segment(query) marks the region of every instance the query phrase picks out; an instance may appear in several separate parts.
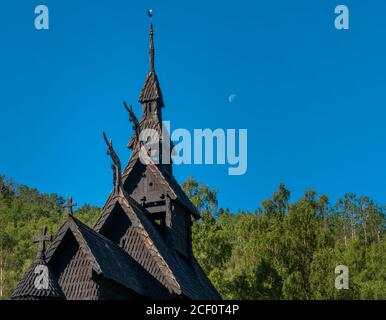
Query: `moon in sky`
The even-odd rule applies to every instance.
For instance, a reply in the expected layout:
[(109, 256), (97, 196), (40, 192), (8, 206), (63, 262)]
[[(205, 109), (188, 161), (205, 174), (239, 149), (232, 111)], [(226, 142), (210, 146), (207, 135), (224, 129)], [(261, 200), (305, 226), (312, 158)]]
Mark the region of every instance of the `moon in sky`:
[(229, 103), (233, 103), (234, 102), (236, 98), (236, 94), (231, 94), (228, 98)]

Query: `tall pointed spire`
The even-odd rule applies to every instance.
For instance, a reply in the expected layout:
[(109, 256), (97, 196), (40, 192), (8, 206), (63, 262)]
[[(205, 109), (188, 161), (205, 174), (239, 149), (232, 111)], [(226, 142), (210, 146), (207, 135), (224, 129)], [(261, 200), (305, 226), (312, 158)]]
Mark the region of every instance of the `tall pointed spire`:
[(149, 49), (149, 53), (150, 71), (154, 71), (154, 50), (153, 33), (152, 16), (153, 14), (152, 9), (149, 9), (148, 11), (148, 15), (150, 19), (150, 29), (149, 34), (150, 40)]
[[(152, 20), (153, 12), (150, 8), (148, 11), (148, 15), (150, 19), (149, 40), (149, 57), (150, 69), (149, 71), (143, 87), (140, 94), (139, 101), (142, 104), (148, 103), (156, 101), (159, 107), (163, 107), (162, 93), (161, 92), (158, 81), (155, 71), (154, 64), (154, 48), (153, 31), (153, 27)], [(150, 111), (148, 107), (144, 108), (143, 116), (147, 115)]]
[(149, 32), (150, 38), (150, 48), (149, 52), (150, 58), (150, 71), (154, 71), (154, 51), (153, 34), (153, 27), (151, 19), (150, 22), (150, 34)]

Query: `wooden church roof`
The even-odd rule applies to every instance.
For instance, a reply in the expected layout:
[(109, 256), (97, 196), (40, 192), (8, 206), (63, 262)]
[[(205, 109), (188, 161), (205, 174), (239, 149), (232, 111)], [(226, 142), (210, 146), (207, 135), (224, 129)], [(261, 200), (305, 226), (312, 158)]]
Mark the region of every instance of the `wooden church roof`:
[[(158, 266), (158, 278), (167, 287), (170, 293), (184, 296), (190, 299), (221, 299), (219, 294), (207, 278), (207, 277), (193, 256), (188, 260), (178, 256), (174, 250), (165, 240), (158, 225), (152, 221), (148, 212), (126, 193), (122, 192), (121, 194), (112, 194), (105, 206), (100, 217), (95, 225), (94, 229), (99, 232), (111, 213), (117, 203), (118, 203), (127, 215), (129, 219), (145, 244), (150, 256), (144, 256), (146, 259), (155, 261)], [(142, 264), (145, 265), (151, 261), (143, 261)]]
[[(38, 255), (21, 280), (12, 294), (10, 299), (19, 300), (24, 300), (47, 299), (52, 300), (61, 299), (65, 299), (63, 292), (57, 281), (57, 279), (53, 273), (49, 265), (46, 263), (44, 242), (49, 241), (47, 236), (45, 238), (46, 228), (43, 228), (41, 235), (43, 238), (39, 239), (40, 245)], [(47, 277), (47, 281), (46, 286), (37, 286), (35, 282), (39, 276), (43, 276)]]
[(99, 275), (144, 296), (154, 299), (160, 299), (165, 295), (164, 288), (140, 265), (129, 255), (114, 243), (86, 225), (79, 220), (73, 217), (69, 217), (59, 230), (54, 240), (47, 253), (47, 261), (54, 259), (55, 255), (64, 239), (67, 232), (71, 232), (75, 238), (84, 254), (91, 263), (92, 270)]
[(159, 101), (162, 107), (164, 106), (163, 101), (162, 94), (160, 88), (159, 82), (156, 73), (153, 71), (149, 71), (149, 72), (145, 80), (145, 82), (140, 94), (139, 101), (140, 103), (144, 103), (154, 101)]
[[(37, 300), (35, 299), (60, 300), (65, 299), (63, 292), (57, 281), (57, 280), (50, 267), (46, 264), (41, 261), (34, 261), (21, 280), (12, 294), (11, 299), (16, 300)], [(42, 265), (45, 266), (48, 272), (48, 289), (40, 288), (40, 289), (35, 286), (35, 282), (38, 276), (38, 275), (35, 271), (37, 267)]]

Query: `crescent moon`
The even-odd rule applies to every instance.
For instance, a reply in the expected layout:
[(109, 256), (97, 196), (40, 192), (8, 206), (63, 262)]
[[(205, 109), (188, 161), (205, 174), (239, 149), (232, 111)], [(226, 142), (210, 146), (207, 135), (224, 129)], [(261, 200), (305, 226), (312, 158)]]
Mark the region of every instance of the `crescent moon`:
[(237, 96), (236, 94), (231, 94), (228, 98), (229, 103), (233, 103), (235, 100)]

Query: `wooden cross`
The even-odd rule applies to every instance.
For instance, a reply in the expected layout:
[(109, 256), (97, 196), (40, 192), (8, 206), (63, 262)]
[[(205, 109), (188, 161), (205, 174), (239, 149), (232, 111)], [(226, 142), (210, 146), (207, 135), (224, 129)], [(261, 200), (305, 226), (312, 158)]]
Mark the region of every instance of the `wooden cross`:
[(77, 206), (77, 203), (72, 201), (74, 200), (70, 196), (67, 200), (67, 204), (64, 205), (63, 208), (66, 209), (68, 217), (73, 216), (73, 209), (71, 209), (75, 206)]
[(45, 227), (41, 229), (40, 234), (39, 236), (34, 238), (33, 241), (35, 243), (39, 243), (38, 256), (39, 257), (43, 257), (45, 253), (45, 242), (52, 241), (52, 236), (48, 236), (46, 235), (47, 229), (47, 227)]

